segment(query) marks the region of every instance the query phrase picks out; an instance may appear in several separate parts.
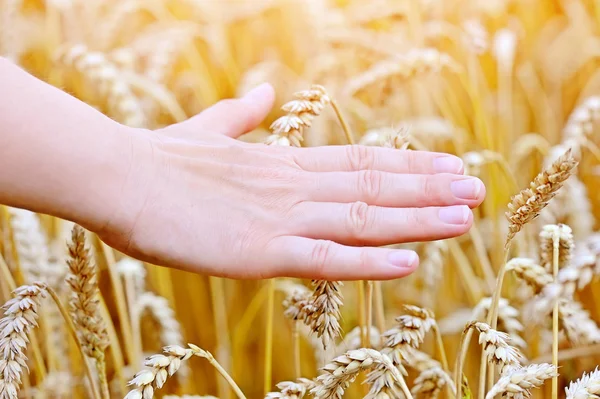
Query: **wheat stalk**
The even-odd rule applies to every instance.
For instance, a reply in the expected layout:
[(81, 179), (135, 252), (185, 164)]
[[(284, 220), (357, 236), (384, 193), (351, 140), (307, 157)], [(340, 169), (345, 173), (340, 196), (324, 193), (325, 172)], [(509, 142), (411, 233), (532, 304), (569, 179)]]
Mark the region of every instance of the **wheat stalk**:
[(313, 85), (309, 90), (299, 91), (294, 95), (297, 99), (284, 104), (281, 109), (287, 113), (272, 123), (270, 127), (272, 134), (265, 142), (265, 144), (272, 145), (292, 145), (300, 148), (303, 137), (304, 129), (310, 127), (313, 119), (320, 114), (325, 107), (331, 103), (331, 99), (324, 87), (317, 85)]
[(597, 367), (593, 372), (585, 373), (579, 379), (570, 383), (568, 387), (565, 388), (566, 395), (566, 399), (585, 399), (598, 398), (600, 393), (600, 371)]
[(90, 51), (85, 45), (76, 45), (69, 48), (63, 49), (56, 55), (56, 60), (66, 66), (75, 68), (77, 70), (97, 88), (101, 96), (105, 97), (109, 106), (123, 124), (133, 127), (144, 127), (147, 123), (146, 118), (138, 100), (133, 93), (127, 81), (122, 78), (117, 68), (102, 53)]
[(507, 236), (505, 246), (507, 248), (510, 242), (519, 231), (528, 223), (537, 217), (541, 211), (555, 195), (569, 177), (573, 174), (574, 170), (578, 163), (573, 157), (571, 150), (568, 150), (560, 156), (547, 168), (537, 175), (535, 179), (531, 182), (529, 187), (523, 190), (518, 194), (512, 197), (511, 202), (508, 206), (509, 211), (506, 214), (509, 224), (509, 233)]
[(109, 344), (109, 340), (105, 325), (99, 309), (99, 292), (97, 278), (97, 270), (86, 246), (84, 229), (78, 225), (73, 225), (71, 241), (68, 245), (69, 257), (67, 263), (71, 274), (65, 279), (71, 288), (70, 313), (79, 335), (85, 355), (95, 360), (104, 398), (109, 397), (105, 366), (105, 350)]
[[(508, 300), (504, 298), (500, 298), (498, 310), (498, 322), (499, 329), (507, 332), (516, 347), (523, 348), (527, 347), (525, 340), (521, 337), (524, 327), (518, 318), (520, 314), (519, 310), (512, 306), (510, 304)], [(486, 317), (489, 311), (491, 304), (491, 297), (485, 297), (475, 307), (472, 312), (471, 319), (479, 320)]]
[(530, 390), (542, 386), (545, 380), (552, 378), (558, 375), (556, 366), (550, 364), (545, 363), (541, 364), (532, 364), (525, 367), (513, 367), (508, 369), (503, 373), (498, 381), (487, 394), (484, 398), (488, 399), (492, 399), (499, 395), (508, 398), (529, 398), (531, 395)]
[(372, 66), (366, 71), (351, 79), (345, 84), (345, 92), (348, 97), (351, 97), (360, 91), (378, 82), (385, 82), (397, 76), (404, 78), (409, 78), (418, 73), (433, 72), (438, 72), (445, 68), (455, 71), (461, 71), (460, 65), (453, 60), (450, 55), (441, 52), (436, 49), (428, 48), (411, 50), (405, 54), (400, 56), (395, 56), (379, 62)]
[(438, 397), (439, 393), (447, 386), (450, 386), (453, 393), (455, 392), (454, 384), (451, 378), (446, 371), (445, 371), (439, 366), (434, 366), (422, 371), (415, 380), (411, 393), (417, 398), (421, 397), (434, 399)]
[(539, 235), (540, 239), (540, 263), (548, 272), (552, 271), (553, 257), (553, 238), (558, 236), (559, 254), (559, 266), (566, 266), (570, 264), (574, 250), (574, 245), (572, 231), (569, 226), (561, 224), (557, 225), (551, 224), (543, 227)]
[(29, 340), (28, 335), (37, 325), (38, 314), (41, 301), (46, 295), (46, 286), (42, 283), (33, 283), (35, 284), (18, 287), (14, 292), (14, 297), (3, 306), (4, 316), (0, 321), (0, 399), (17, 399), (20, 387), (23, 370), (27, 368), (27, 358), (25, 354)]
[(274, 399), (278, 398), (283, 399), (301, 399), (305, 396), (307, 392), (316, 387), (316, 383), (312, 380), (305, 378), (298, 378), (297, 382), (289, 381), (284, 381), (275, 385), (281, 391), (277, 392), (271, 392), (266, 395), (264, 399)]
[(311, 328), (314, 333), (321, 339), (325, 350), (341, 333), (341, 328), (339, 322), (341, 316), (340, 312), (340, 308), (343, 303), (342, 296), (340, 290), (342, 283), (337, 281), (313, 280), (314, 289), (310, 301), (308, 310), (304, 319), (305, 324)]
[(397, 382), (403, 381), (401, 374), (392, 362), (390, 358), (376, 350), (365, 348), (348, 351), (345, 355), (339, 356), (334, 359), (322, 368), (323, 373), (317, 377), (315, 387), (311, 389), (310, 393), (317, 399), (341, 399), (344, 392), (356, 378), (359, 372), (376, 367), (380, 366), (385, 374), (389, 374), (392, 379)]

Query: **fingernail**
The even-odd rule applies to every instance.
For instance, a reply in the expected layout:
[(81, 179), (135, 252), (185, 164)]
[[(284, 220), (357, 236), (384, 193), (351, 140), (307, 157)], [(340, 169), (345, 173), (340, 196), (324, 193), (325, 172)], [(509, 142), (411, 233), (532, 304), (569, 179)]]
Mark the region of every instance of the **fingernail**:
[(436, 173), (460, 173), (463, 167), (463, 163), (461, 159), (457, 157), (453, 156), (443, 156), (434, 159), (433, 163), (434, 169)]
[(458, 180), (451, 183), (451, 191), (455, 197), (462, 199), (471, 200), (478, 198), (482, 188), (482, 184), (480, 180), (476, 178), (468, 178), (470, 179)]
[(418, 260), (418, 256), (415, 252), (406, 250), (404, 251), (394, 251), (388, 255), (388, 260), (393, 266), (405, 268), (411, 268), (415, 265)]
[(469, 216), (471, 212), (468, 206), (453, 206), (442, 208), (439, 211), (438, 215), (440, 220), (445, 223), (449, 224), (460, 225), (465, 224), (468, 220)]
[(245, 94), (242, 98), (245, 101), (249, 101), (251, 102), (265, 94), (265, 92), (271, 90), (271, 86), (270, 84), (265, 82), (252, 89)]

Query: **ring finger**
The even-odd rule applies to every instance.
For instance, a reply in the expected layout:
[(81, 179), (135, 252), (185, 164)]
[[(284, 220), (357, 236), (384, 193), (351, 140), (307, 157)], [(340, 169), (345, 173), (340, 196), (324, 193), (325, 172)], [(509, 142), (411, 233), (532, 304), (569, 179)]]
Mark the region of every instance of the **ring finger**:
[(293, 225), (291, 234), (317, 239), (325, 239), (348, 245), (386, 245), (405, 242), (438, 240), (462, 235), (468, 231), (473, 221), (473, 216), (469, 207), (464, 205), (444, 207), (412, 208), (390, 208), (368, 205), (363, 202), (355, 202), (346, 204), (305, 202), (297, 205), (293, 210), (289, 222)]

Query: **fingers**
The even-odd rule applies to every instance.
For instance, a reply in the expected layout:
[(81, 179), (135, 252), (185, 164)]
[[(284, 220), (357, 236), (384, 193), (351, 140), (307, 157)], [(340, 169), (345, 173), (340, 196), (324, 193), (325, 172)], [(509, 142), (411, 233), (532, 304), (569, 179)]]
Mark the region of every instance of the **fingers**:
[(236, 138), (256, 128), (264, 119), (272, 108), (275, 96), (272, 86), (265, 83), (255, 88), (239, 99), (229, 99), (223, 100), (208, 108), (199, 114), (183, 122), (169, 127), (170, 131), (181, 137), (193, 138), (194, 134), (204, 134), (207, 132), (216, 132), (234, 138)]
[(371, 205), (375, 205), (387, 207), (419, 207), (462, 205), (466, 205), (472, 208), (480, 205), (485, 197), (486, 190), (484, 185), (478, 178), (444, 173), (440, 174), (397, 174), (375, 170), (364, 170), (357, 172), (337, 172), (311, 173), (306, 191), (307, 198), (316, 202), (330, 202), (347, 203), (361, 201)]
[(388, 208), (368, 205), (363, 202), (357, 202), (346, 204), (305, 202), (297, 205), (291, 212), (289, 221), (292, 228), (292, 234), (310, 238), (331, 240), (348, 245), (385, 245), (413, 241), (428, 241), (449, 238), (461, 235), (467, 232), (472, 225), (473, 217), (472, 213), (468, 206), (435, 207), (423, 208)]
[(419, 151), (400, 150), (370, 146), (352, 145), (345, 146), (329, 146), (309, 148), (305, 148), (295, 151), (294, 157), (297, 164), (305, 170), (314, 172), (376, 170), (395, 173), (424, 174), (444, 173), (463, 174), (463, 163), (460, 158), (449, 154)]
[(268, 265), (275, 276), (286, 276), (304, 278), (334, 280), (386, 280), (404, 277), (414, 271), (418, 265), (418, 257), (415, 252), (407, 250), (395, 250), (383, 248), (354, 247), (344, 246), (328, 240), (315, 240), (307, 238), (290, 236), (284, 236), (273, 239), (266, 250), (265, 258), (270, 260)]

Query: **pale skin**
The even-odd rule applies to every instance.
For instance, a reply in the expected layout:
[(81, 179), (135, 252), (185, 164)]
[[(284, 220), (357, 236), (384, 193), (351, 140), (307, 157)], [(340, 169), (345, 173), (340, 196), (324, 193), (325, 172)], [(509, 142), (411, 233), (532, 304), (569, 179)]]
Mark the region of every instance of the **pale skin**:
[(337, 280), (373, 279), (384, 280), (405, 277), (418, 267), (418, 256), (412, 251), (378, 247), (401, 242), (435, 240), (463, 235), (473, 223), (472, 209), (483, 201), (486, 189), (479, 179), (463, 175), (462, 160), (449, 154), (359, 146), (332, 146), (313, 148), (291, 148), (245, 143), (235, 139), (259, 125), (272, 107), (275, 93), (270, 85), (261, 85), (242, 98), (222, 101), (186, 121), (155, 131), (125, 127), (71, 96), (35, 78), (0, 57), (0, 171), (0, 203), (71, 220), (98, 234), (103, 241), (126, 254), (151, 263), (210, 275), (247, 279), (285, 276)]

